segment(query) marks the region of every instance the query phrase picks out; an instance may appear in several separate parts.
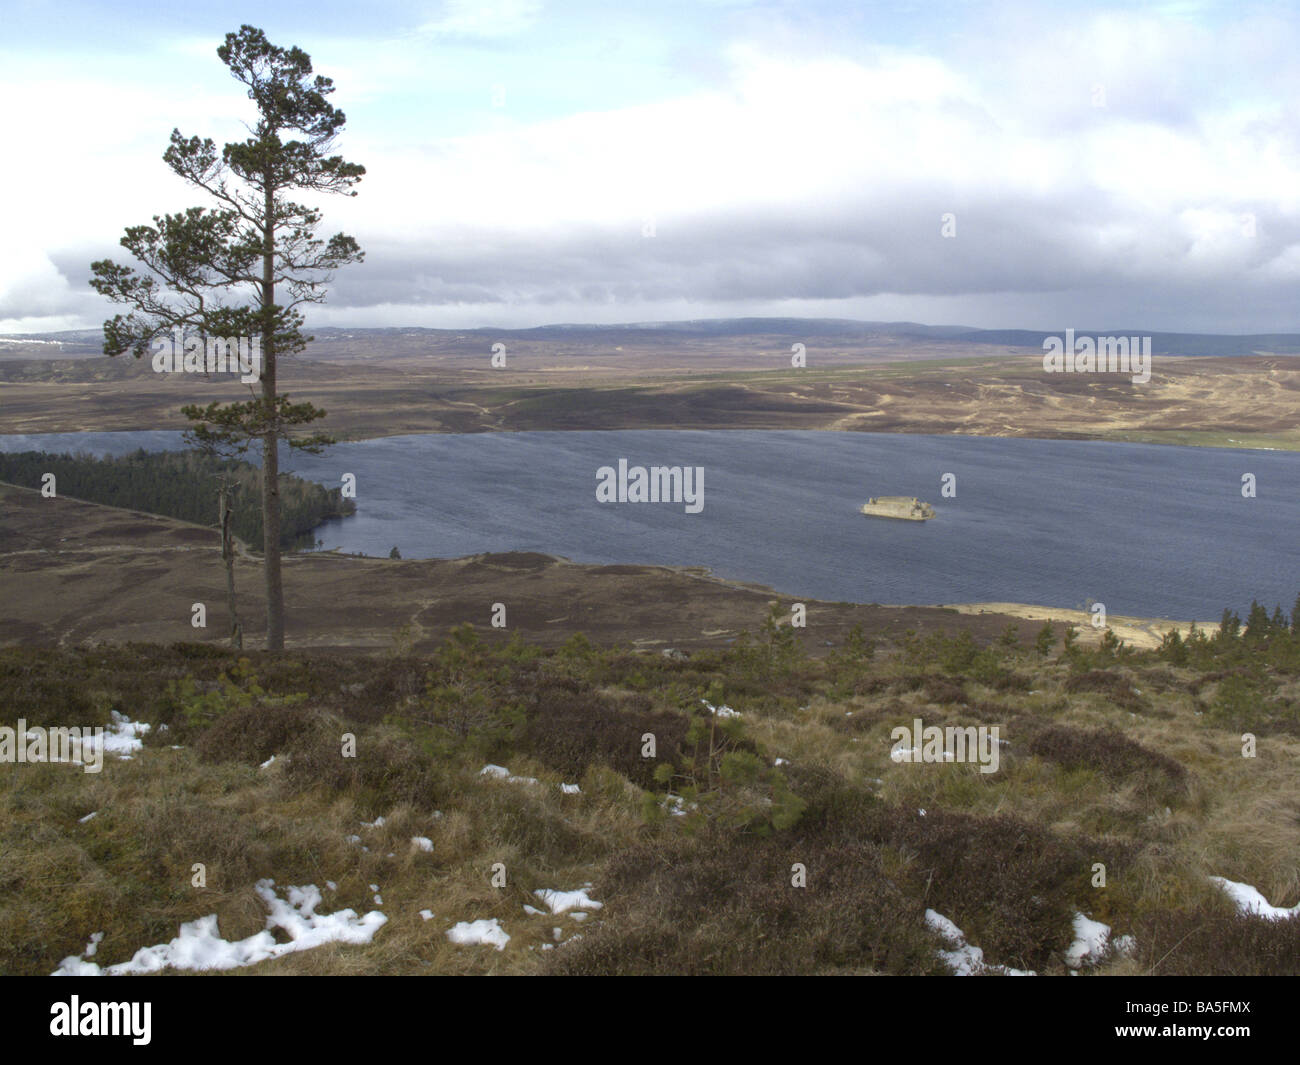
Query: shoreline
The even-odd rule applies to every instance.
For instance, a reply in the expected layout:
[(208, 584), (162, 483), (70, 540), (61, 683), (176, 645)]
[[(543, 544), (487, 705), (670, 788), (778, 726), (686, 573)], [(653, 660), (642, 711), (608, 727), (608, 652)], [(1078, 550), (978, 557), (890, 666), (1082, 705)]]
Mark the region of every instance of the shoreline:
[(1080, 642), (1090, 644), (1099, 642), (1106, 628), (1111, 629), (1118, 638), (1139, 649), (1159, 648), (1165, 633), (1176, 629), (1184, 638), (1192, 624), (1211, 637), (1219, 631), (1219, 622), (1139, 617), (1107, 613), (1107, 625), (1099, 629), (1093, 626), (1091, 612), (1082, 610), (1021, 603), (992, 601), (960, 604), (935, 604), (967, 615), (994, 614), (1017, 617), (1025, 620), (1073, 623), (1079, 631)]
[[(1047, 442), (1068, 441), (1176, 448), (1285, 453), (1300, 453), (1300, 442), (1283, 441), (1281, 446), (1258, 444), (1235, 438), (1187, 440), (1164, 440), (1146, 438), (1157, 434), (1101, 433), (1081, 433), (1074, 431), (1018, 431), (1003, 433), (972, 433), (952, 431), (935, 431), (927, 427), (895, 429), (857, 429), (838, 425), (818, 426), (734, 426), (705, 424), (664, 428), (660, 426), (523, 428), (489, 427), (472, 430), (444, 428), (409, 428), (397, 431), (339, 431), (333, 446), (404, 437), (439, 436), (518, 435), (529, 433), (708, 432), (813, 432), (889, 436), (919, 436), (937, 438), (965, 438), (987, 440), (1038, 440)], [(163, 428), (150, 428), (48, 429), (0, 429), (0, 437), (88, 434), (132, 434), (148, 432), (185, 432), (187, 427)]]

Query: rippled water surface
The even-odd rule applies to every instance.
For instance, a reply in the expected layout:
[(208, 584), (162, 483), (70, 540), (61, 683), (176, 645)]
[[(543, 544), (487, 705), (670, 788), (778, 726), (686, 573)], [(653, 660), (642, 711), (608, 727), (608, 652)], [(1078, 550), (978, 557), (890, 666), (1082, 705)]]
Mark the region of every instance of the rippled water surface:
[[(639, 431), (402, 436), (338, 445), (322, 456), (293, 455), (286, 465), (303, 476), (336, 486), (345, 472), (357, 476), (358, 515), (319, 528), (324, 547), (384, 555), (395, 545), (405, 558), (458, 556), (486, 551), (531, 550), (559, 554), (581, 562), (705, 565), (721, 576), (768, 584), (784, 594), (857, 602), (944, 603), (997, 600), (1072, 607), (1100, 600), (1111, 613), (1216, 619), (1226, 604), (1241, 610), (1253, 597), (1289, 609), (1300, 589), (1300, 454), (1072, 441), (791, 431)], [(703, 467), (703, 511), (691, 515), (682, 504), (602, 504), (596, 499), (597, 470), (622, 458), (631, 464)], [(176, 432), (47, 434), (0, 437), (0, 450), (84, 450), (109, 453), (183, 446)], [(915, 495), (934, 504), (938, 516), (925, 524), (868, 518), (856, 512), (869, 495)], [(1255, 474), (1257, 497), (1242, 498), (1242, 474)], [(941, 496), (943, 474), (955, 474), (956, 496)]]

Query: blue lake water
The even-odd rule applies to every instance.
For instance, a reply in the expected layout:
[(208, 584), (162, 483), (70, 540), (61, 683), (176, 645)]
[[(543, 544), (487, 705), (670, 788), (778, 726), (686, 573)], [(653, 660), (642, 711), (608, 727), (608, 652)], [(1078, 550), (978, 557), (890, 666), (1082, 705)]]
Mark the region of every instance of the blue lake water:
[[(287, 456), (285, 468), (333, 487), (346, 472), (356, 476), (358, 514), (317, 529), (325, 547), (385, 556), (396, 545), (404, 558), (461, 556), (486, 551), (528, 550), (559, 554), (581, 562), (704, 565), (720, 576), (768, 584), (783, 594), (853, 602), (930, 603), (1013, 601), (1075, 608), (1092, 598), (1113, 613), (1216, 620), (1225, 605), (1241, 610), (1254, 598), (1289, 609), (1300, 589), (1300, 453), (1072, 441), (794, 431), (638, 431), (399, 436), (338, 445), (322, 456)], [(703, 511), (691, 514), (679, 503), (599, 503), (596, 496), (597, 470), (624, 457), (630, 465), (703, 467)], [(112, 454), (182, 446), (178, 432), (0, 435), (0, 450), (80, 450)], [(924, 524), (864, 517), (856, 511), (869, 495), (915, 495), (934, 504), (938, 517)], [(1257, 497), (1242, 497), (1244, 473), (1255, 474)], [(945, 473), (955, 474), (956, 496), (940, 495)]]

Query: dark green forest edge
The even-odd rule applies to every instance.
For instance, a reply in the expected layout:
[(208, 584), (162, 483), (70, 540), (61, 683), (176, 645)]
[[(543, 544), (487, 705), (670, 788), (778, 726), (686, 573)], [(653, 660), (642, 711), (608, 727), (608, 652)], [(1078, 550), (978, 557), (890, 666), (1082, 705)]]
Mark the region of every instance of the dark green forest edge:
[[(667, 655), (596, 646), (580, 633), (552, 652), (464, 625), (430, 657), (414, 657), (401, 633), (387, 655), (236, 653), (201, 644), (0, 651), (7, 714), (41, 725), (108, 723), (112, 710), (154, 724), (141, 755), (91, 776), (61, 765), (6, 766), (0, 815), (0, 973), (44, 973), (106, 929), (96, 960), (109, 965), (175, 935), (179, 923), (216, 911), (226, 938), (257, 932), (262, 914), (249, 889), (260, 876), (288, 885), (338, 881), (337, 904), (371, 910), (369, 883), (381, 884), (389, 922), (371, 945), (306, 952), (268, 965), (281, 972), (816, 973), (946, 974), (926, 908), (952, 918), (991, 963), (1061, 975), (1078, 910), (1137, 940), (1132, 956), (1107, 958), (1099, 970), (1140, 974), (1296, 974), (1300, 969), (1300, 922), (1239, 915), (1209, 875), (1255, 884), (1280, 906), (1300, 899), (1294, 859), (1296, 744), (1300, 739), (1300, 599), (1292, 616), (1255, 605), (1244, 624), (1231, 612), (1219, 634), (1169, 638), (1159, 650), (1136, 652), (1108, 635), (1098, 648), (1012, 627), (992, 644), (938, 634), (877, 646), (858, 635), (818, 658), (773, 614), (729, 649)], [(916, 717), (935, 725), (999, 725), (1008, 744), (995, 774), (969, 764), (890, 764), (890, 730)], [(604, 905), (569, 941), (543, 950), (560, 918), (524, 916), (533, 889), (589, 882)], [(508, 950), (451, 947), (442, 932), (453, 921), (496, 917), (513, 937)], [(538, 778), (532, 784), (492, 780), (479, 773), (486, 761)], [(207, 863), (207, 889), (190, 888), (191, 864)], [(739, 717), (712, 717), (701, 700), (735, 707)], [(356, 735), (357, 757), (340, 757), (340, 736)], [(1242, 758), (1242, 733), (1257, 737), (1258, 757)], [(794, 862), (807, 867), (807, 887), (791, 887)], [(505, 888), (489, 883), (495, 862), (509, 870)], [(410, 846), (413, 835), (432, 838), (431, 854)], [(646, 734), (657, 738), (655, 757), (643, 757)], [(560, 782), (581, 782), (581, 794), (563, 794)]]
[[(85, 454), (52, 454), (34, 451), (0, 455), (0, 480), (39, 491), (44, 474), (54, 473), (58, 494), (91, 502), (140, 511), (212, 527), (218, 520), (218, 488), (223, 482), (233, 484), (231, 529), (246, 545), (261, 546), (263, 538), (260, 468), (244, 461), (221, 459), (196, 452), (147, 452), (142, 449), (121, 457), (97, 457)], [(340, 488), (330, 488), (284, 473), (280, 478), (282, 526), (281, 544), (286, 548), (313, 547), (312, 531), (327, 519), (355, 514), (355, 501), (343, 498)]]

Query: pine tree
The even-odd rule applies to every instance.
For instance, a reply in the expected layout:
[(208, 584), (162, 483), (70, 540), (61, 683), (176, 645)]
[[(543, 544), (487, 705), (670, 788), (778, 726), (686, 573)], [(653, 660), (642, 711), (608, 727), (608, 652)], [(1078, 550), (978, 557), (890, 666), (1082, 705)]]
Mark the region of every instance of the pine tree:
[(320, 432), (300, 437), (294, 430), (326, 414), (309, 403), (294, 404), (277, 390), (277, 359), (305, 348), (300, 305), (321, 302), (334, 270), (364, 257), (354, 238), (339, 233), (325, 241), (316, 236), (322, 213), (287, 198), (294, 191), (351, 195), (365, 168), (329, 153), (346, 117), (325, 99), (334, 91), (331, 79), (313, 75), (310, 57), (300, 49), (273, 47), (261, 30), (245, 24), (216, 50), (219, 58), (246, 88), (259, 116), (247, 139), (217, 148), (213, 140), (173, 133), (163, 159), (175, 173), (210, 196), (217, 205), (154, 218), (154, 224), (129, 227), (120, 243), (149, 271), (143, 274), (105, 259), (92, 264), (91, 284), (100, 294), (133, 309), (104, 323), (104, 349), (111, 357), (129, 350), (139, 359), (155, 340), (176, 330), (202, 338), (261, 338), (261, 394), (243, 402), (184, 407), (192, 442), (238, 456), (260, 440), (268, 651), (284, 649), (279, 442), (315, 453), (333, 440)]
[(1267, 637), (1269, 630), (1269, 616), (1265, 607), (1256, 600), (1252, 600), (1251, 607), (1248, 615), (1244, 637), (1247, 641), (1256, 642)]
[(1045, 657), (1049, 654), (1055, 642), (1055, 634), (1050, 621), (1044, 621), (1035, 639), (1035, 650), (1038, 655)]
[(1225, 608), (1221, 617), (1219, 633), (1217, 637), (1221, 642), (1236, 638), (1239, 634), (1241, 623), (1239, 615), (1229, 608)]

